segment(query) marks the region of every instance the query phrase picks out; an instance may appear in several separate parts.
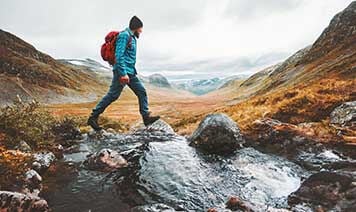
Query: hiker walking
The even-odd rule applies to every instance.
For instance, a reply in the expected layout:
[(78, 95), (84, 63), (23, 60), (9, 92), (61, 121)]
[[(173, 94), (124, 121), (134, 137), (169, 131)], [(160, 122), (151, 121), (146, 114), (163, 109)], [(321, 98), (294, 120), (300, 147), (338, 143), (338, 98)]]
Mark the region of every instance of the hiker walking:
[(143, 24), (139, 17), (133, 16), (130, 21), (128, 28), (120, 32), (110, 32), (105, 39), (106, 43), (102, 45), (101, 54), (104, 60), (108, 61), (113, 67), (113, 78), (108, 92), (100, 101), (93, 110), (87, 122), (93, 129), (97, 131), (102, 129), (98, 123), (98, 117), (109, 105), (119, 97), (125, 85), (128, 85), (138, 98), (139, 106), (139, 111), (143, 119), (143, 121), (146, 126), (151, 124), (160, 118), (159, 116), (151, 116), (149, 110), (146, 89), (137, 76), (137, 72), (135, 67), (136, 59), (137, 40), (142, 32)]

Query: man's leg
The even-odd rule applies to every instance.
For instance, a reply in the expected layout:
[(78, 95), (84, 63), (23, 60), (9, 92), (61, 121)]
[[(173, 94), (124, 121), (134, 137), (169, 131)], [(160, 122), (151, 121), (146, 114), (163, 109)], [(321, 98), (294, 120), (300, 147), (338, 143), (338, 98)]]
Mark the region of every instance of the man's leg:
[(130, 81), (128, 85), (138, 98), (139, 107), (139, 111), (140, 113), (143, 117), (148, 115), (149, 114), (148, 103), (148, 99), (146, 90), (144, 86), (138, 78), (138, 77), (134, 75), (132, 77), (130, 74)]
[(98, 126), (97, 120), (100, 114), (103, 113), (106, 108), (114, 101), (119, 97), (124, 87), (124, 85), (120, 84), (118, 78), (118, 74), (114, 72), (114, 75), (109, 90), (105, 96), (103, 97), (92, 111), (91, 115), (88, 120), (88, 124), (95, 130), (101, 130), (101, 127)]
[(136, 75), (130, 75), (130, 81), (128, 85), (138, 98), (139, 106), (139, 110), (142, 117), (146, 126), (152, 123), (160, 118), (159, 116), (150, 116), (150, 113), (148, 107), (148, 99), (146, 90), (144, 86), (141, 81), (140, 81)]

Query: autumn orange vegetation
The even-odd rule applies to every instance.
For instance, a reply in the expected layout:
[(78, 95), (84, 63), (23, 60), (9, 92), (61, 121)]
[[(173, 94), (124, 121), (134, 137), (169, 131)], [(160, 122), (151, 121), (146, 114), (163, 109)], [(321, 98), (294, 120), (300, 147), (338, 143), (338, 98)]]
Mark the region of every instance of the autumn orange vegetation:
[(296, 124), (304, 122), (318, 122), (327, 119), (334, 108), (344, 102), (354, 100), (356, 99), (356, 85), (354, 80), (345, 80), (334, 78), (317, 81), (311, 84), (301, 84), (293, 88), (282, 89), (278, 91), (259, 96), (254, 97), (248, 100), (222, 110), (232, 116), (240, 125), (244, 130), (255, 120), (263, 117), (267, 117), (277, 119), (281, 121)]
[(30, 164), (31, 158), (32, 160), (31, 154), (25, 153), (15, 150), (5, 150), (5, 148), (1, 147), (0, 148), (0, 190), (10, 190), (21, 186), (21, 182), (23, 182), (23, 180), (24, 174), (29, 167), (31, 163)]
[[(356, 80), (352, 78), (346, 79), (337, 77), (318, 80), (308, 84), (304, 83), (299, 84), (293, 87), (282, 88), (262, 95), (257, 95), (231, 106), (225, 106), (217, 109), (213, 112), (222, 112), (227, 114), (238, 123), (240, 127), (245, 134), (254, 133), (253, 125), (254, 121), (263, 118), (271, 118), (279, 120), (283, 122), (294, 124), (307, 123), (312, 123), (312, 129), (300, 126), (297, 130), (306, 132), (312, 130), (309, 134), (313, 134), (313, 136), (323, 137), (333, 139), (335, 134), (335, 129), (331, 128), (329, 124), (329, 116), (332, 110), (343, 102), (352, 101), (356, 100)], [(199, 114), (192, 117), (187, 117), (172, 125), (180, 130), (187, 133), (192, 131), (205, 114)]]

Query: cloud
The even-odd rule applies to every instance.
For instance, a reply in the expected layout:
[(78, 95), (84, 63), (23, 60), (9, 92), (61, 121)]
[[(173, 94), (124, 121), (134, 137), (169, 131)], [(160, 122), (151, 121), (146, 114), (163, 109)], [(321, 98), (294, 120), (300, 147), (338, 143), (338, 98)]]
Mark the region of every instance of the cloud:
[(275, 13), (286, 13), (297, 8), (302, 5), (303, 1), (301, 0), (267, 0), (269, 1), (263, 0), (240, 0), (238, 1), (230, 0), (227, 6), (225, 13), (229, 18), (233, 18), (240, 19), (244, 21), (247, 21), (251, 19), (260, 19), (265, 17), (269, 15), (273, 15)]
[(266, 66), (282, 60), (294, 52), (314, 42), (335, 14), (347, 6), (352, 0), (218, 0), (181, 0), (177, 1), (157, 0), (144, 1), (140, 0), (108, 0), (104, 1), (94, 0), (38, 0), (34, 1), (12, 0), (2, 0), (0, 11), (0, 27), (15, 34), (34, 45), (38, 49), (58, 58), (91, 58), (101, 61), (99, 50), (105, 35), (111, 30), (120, 30), (126, 27), (131, 16), (136, 14), (144, 21), (144, 33), (139, 40), (137, 68), (144, 73), (162, 72), (172, 76), (178, 73), (181, 78), (185, 74), (190, 77), (197, 75), (212, 76), (222, 74), (234, 74), (257, 71), (262, 66)]

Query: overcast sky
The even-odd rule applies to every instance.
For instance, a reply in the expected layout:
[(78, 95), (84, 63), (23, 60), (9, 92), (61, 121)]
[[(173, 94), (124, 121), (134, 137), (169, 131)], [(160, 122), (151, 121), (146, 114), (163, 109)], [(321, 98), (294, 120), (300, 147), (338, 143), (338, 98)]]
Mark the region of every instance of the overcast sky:
[(111, 30), (121, 30), (126, 27), (131, 16), (136, 15), (144, 21), (144, 32), (139, 40), (137, 65), (138, 71), (144, 74), (161, 73), (171, 79), (182, 78), (201, 78), (232, 75), (244, 73), (252, 73), (284, 59), (296, 51), (314, 42), (328, 24), (333, 16), (346, 7), (353, 0), (198, 0), (125, 0), (37, 0), (33, 1), (25, 0), (1, 0), (0, 15), (0, 28), (10, 32), (31, 43), (38, 49), (56, 58), (92, 58), (101, 62), (100, 54), (100, 47), (107, 32)]

